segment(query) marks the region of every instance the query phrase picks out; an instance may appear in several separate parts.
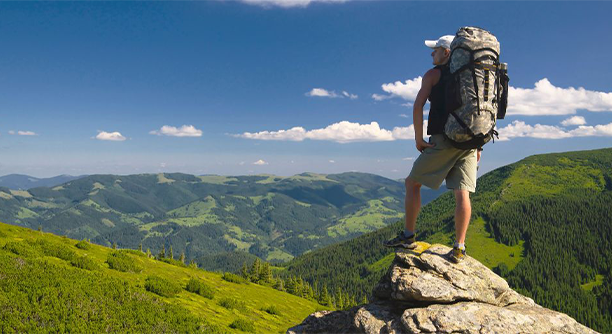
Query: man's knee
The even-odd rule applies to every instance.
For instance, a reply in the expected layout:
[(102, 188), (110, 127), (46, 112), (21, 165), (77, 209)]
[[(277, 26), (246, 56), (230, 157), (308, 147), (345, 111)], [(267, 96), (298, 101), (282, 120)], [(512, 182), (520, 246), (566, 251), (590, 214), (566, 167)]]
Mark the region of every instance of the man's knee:
[(420, 190), (421, 186), (421, 184), (415, 181), (408, 177), (405, 180), (405, 186), (407, 191), (416, 191)]

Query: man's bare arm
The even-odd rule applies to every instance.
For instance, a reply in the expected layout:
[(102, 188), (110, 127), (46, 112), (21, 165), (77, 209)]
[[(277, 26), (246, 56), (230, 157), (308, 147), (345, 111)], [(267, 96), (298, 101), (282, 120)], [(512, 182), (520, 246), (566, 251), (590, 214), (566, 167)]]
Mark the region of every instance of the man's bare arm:
[(421, 153), (426, 148), (435, 146), (424, 141), (423, 136), (423, 108), (431, 92), (433, 86), (440, 80), (441, 73), (438, 69), (431, 69), (423, 76), (421, 88), (418, 93), (413, 106), (413, 120), (415, 135), (416, 147)]

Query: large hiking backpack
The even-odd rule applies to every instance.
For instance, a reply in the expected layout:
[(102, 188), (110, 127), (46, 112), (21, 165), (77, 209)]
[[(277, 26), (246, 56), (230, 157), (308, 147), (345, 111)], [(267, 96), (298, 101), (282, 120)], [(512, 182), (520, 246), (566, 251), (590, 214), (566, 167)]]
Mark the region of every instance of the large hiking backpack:
[(480, 148), (498, 134), (495, 128), (497, 118), (503, 119), (506, 111), (508, 86), (507, 65), (499, 62), (500, 45), (495, 36), (486, 30), (474, 27), (462, 27), (458, 31), (451, 45), (451, 54), (449, 62), (451, 75), (446, 83), (446, 110), (448, 116), (444, 129), (444, 133), (454, 147), (461, 149), (469, 149)]

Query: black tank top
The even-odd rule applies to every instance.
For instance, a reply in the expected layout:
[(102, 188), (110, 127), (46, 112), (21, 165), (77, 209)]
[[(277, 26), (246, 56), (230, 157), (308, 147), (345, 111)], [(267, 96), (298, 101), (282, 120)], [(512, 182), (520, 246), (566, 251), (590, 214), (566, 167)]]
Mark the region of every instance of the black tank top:
[(446, 80), (450, 74), (450, 69), (448, 63), (446, 64), (433, 67), (441, 71), (440, 79), (437, 84), (433, 86), (429, 97), (430, 105), (430, 110), (428, 118), (427, 135), (444, 134), (444, 128), (448, 115), (445, 109), (445, 92)]

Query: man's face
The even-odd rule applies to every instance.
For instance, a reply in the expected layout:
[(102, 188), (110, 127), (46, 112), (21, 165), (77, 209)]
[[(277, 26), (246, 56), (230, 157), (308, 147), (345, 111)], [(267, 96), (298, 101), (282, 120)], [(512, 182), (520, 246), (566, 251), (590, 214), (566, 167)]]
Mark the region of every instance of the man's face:
[(436, 48), (435, 48), (431, 54), (431, 55), (433, 59), (433, 65), (443, 65), (447, 63), (450, 55), (450, 50), (440, 47)]

